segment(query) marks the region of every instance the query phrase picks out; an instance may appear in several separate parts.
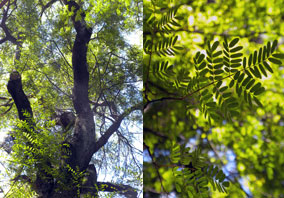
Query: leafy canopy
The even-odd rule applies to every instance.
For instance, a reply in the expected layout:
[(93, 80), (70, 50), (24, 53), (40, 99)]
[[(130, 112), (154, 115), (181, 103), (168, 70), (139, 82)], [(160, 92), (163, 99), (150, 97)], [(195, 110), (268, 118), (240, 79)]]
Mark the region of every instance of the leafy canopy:
[[(266, 148), (279, 143), (280, 133), (274, 143), (265, 141), (269, 138), (276, 137), (268, 132), (272, 123), (267, 120), (269, 113), (268, 100), (264, 99), (266, 94), (270, 94), (271, 86), (276, 94), (274, 85), (281, 73), (283, 54), (277, 50), (279, 38), (267, 33), (266, 37), (262, 36), (263, 32), (257, 32), (258, 28), (257, 24), (263, 27), (267, 18), (262, 21), (256, 19), (259, 14), (255, 14), (255, 9), (249, 10), (253, 4), (245, 5), (237, 1), (228, 1), (222, 5), (219, 1), (196, 2), (186, 1), (176, 2), (146, 1), (144, 9), (144, 61), (144, 145), (146, 149), (144, 160), (144, 193), (146, 197), (156, 197), (160, 194), (177, 192), (182, 197), (213, 197), (226, 196), (218, 194), (226, 192), (231, 197), (250, 196), (249, 192), (258, 195), (260, 187), (262, 192), (273, 192), (276, 196), (281, 190), (275, 186), (274, 191), (267, 187), (274, 171), (280, 171), (279, 163), (274, 160), (275, 150), (268, 152), (261, 152), (261, 148)], [(255, 6), (257, 10), (266, 6), (276, 10), (277, 4), (270, 5), (266, 1)], [(250, 192), (244, 191), (244, 185), (238, 180), (243, 180), (249, 177)], [(274, 23), (268, 27), (277, 32), (276, 24), (277, 18), (273, 18)], [(258, 178), (265, 178), (259, 183), (253, 183)], [(258, 153), (254, 154), (250, 149), (258, 148)], [(263, 159), (268, 156), (269, 160), (259, 162), (258, 159)], [(189, 146), (191, 147), (199, 146), (191, 152)], [(280, 107), (275, 103), (273, 108)], [(258, 124), (257, 119), (263, 120)], [(265, 170), (264, 174), (259, 170)], [(264, 44), (263, 38), (267, 40)], [(256, 169), (252, 168), (257, 165)]]

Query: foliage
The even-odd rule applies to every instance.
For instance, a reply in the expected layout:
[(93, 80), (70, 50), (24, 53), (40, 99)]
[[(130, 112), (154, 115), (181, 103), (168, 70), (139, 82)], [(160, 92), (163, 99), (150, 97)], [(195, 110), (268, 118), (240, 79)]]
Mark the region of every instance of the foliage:
[[(55, 166), (59, 166), (60, 162), (60, 152), (58, 152), (61, 148), (61, 143), (63, 139), (60, 133), (56, 133), (55, 126), (55, 121), (47, 121), (43, 123), (45, 125), (40, 125), (40, 122), (34, 122), (32, 119), (30, 123), (37, 123), (36, 125), (32, 125), (24, 121), (17, 121), (16, 127), (13, 131), (12, 137), (15, 139), (14, 144), (12, 148), (13, 152), (12, 153), (10, 162), (11, 162), (10, 166), (19, 176), (24, 170), (28, 177), (35, 179), (35, 170), (34, 163), (44, 163), (48, 160)], [(54, 173), (47, 165), (46, 171), (58, 177), (58, 173)], [(42, 117), (37, 117), (38, 121), (44, 118)], [(31, 116), (27, 113), (25, 113), (26, 116)]]
[[(227, 1), (224, 5), (219, 1), (183, 1), (179, 2), (167, 1), (145, 1), (144, 12), (144, 72), (144, 145), (146, 149), (144, 159), (144, 197), (157, 197), (162, 193), (174, 194), (178, 192), (180, 196), (189, 197), (221, 197), (225, 196), (236, 197), (259, 195), (259, 191), (276, 196), (282, 191), (275, 185), (274, 192), (266, 186), (272, 187), (269, 182), (268, 175), (270, 179), (275, 178), (275, 171), (280, 171), (280, 166), (283, 162), (274, 162), (275, 149), (268, 152), (263, 152), (259, 149), (281, 144), (278, 139), (284, 135), (275, 136), (268, 133), (273, 125), (266, 118), (272, 113), (267, 110), (269, 105), (273, 104), (274, 108), (278, 108), (282, 98), (278, 96), (279, 105), (274, 104), (265, 99), (270, 92), (276, 93), (275, 85), (282, 74), (282, 61), (284, 55), (276, 49), (280, 38), (271, 35), (268, 29), (253, 33), (252, 29), (258, 27), (252, 22), (260, 22), (256, 18), (251, 12), (250, 18), (241, 22), (240, 10), (247, 14), (249, 9), (244, 9), (245, 5), (237, 1)], [(199, 169), (192, 165), (195, 159), (203, 159), (202, 156), (206, 156), (203, 165)], [(244, 186), (243, 180), (249, 180), (250, 193)], [(189, 152), (187, 147), (179, 145), (186, 145), (191, 147), (198, 146), (195, 151)], [(259, 162), (265, 156), (272, 156), (265, 163)], [(256, 8), (268, 6), (268, 1), (263, 4), (259, 3)], [(262, 140), (273, 136), (273, 143)], [(254, 148), (258, 148), (258, 154), (248, 151)], [(194, 167), (194, 171), (182, 167), (190, 165)], [(277, 5), (272, 4), (269, 9), (276, 9)], [(262, 182), (254, 183), (258, 178), (262, 178)], [(222, 195), (217, 192), (225, 192), (229, 195)], [(174, 161), (170, 156), (178, 156)], [(281, 173), (278, 182), (284, 177)], [(168, 167), (174, 167), (172, 173)], [(263, 45), (263, 39), (268, 40)], [(171, 142), (177, 142), (173, 147)], [(270, 168), (265, 167), (268, 162)], [(195, 169), (199, 170), (195, 176)], [(198, 182), (201, 177), (203, 182)], [(278, 46), (282, 52), (282, 46)], [(195, 152), (196, 158), (192, 157)], [(270, 171), (260, 172), (267, 169)], [(266, 23), (262, 21), (261, 26)], [(279, 130), (282, 126), (278, 124)], [(210, 17), (214, 22), (210, 22)]]
[[(74, 81), (72, 65), (72, 50), (76, 34), (71, 17), (74, 13), (74, 9), (70, 11), (63, 1), (28, 1), (9, 1), (1, 10), (1, 16), (7, 15), (6, 19), (1, 17), (0, 60), (0, 117), (0, 131), (4, 133), (10, 132), (15, 138), (11, 161), (15, 166), (11, 166), (5, 171), (1, 169), (1, 177), (13, 179), (19, 169), (35, 180), (35, 164), (46, 159), (51, 160), (52, 170), (47, 170), (57, 179), (62, 177), (59, 170), (61, 145), (63, 141), (70, 140), (75, 131), (73, 126), (67, 132), (62, 126), (58, 125), (58, 119), (63, 112), (70, 112), (75, 113), (72, 90)], [(73, 1), (82, 7), (77, 13), (75, 22), (85, 17), (86, 26), (93, 29), (92, 37), (88, 44), (87, 57), (89, 77), (89, 102), (95, 118), (96, 137), (100, 138), (105, 132), (116, 120), (119, 115), (124, 115), (122, 123), (106, 144), (93, 157), (91, 161), (97, 168), (100, 177), (107, 174), (113, 175), (113, 182), (136, 186), (133, 176), (127, 174), (128, 168), (140, 175), (142, 170), (141, 157), (141, 148), (137, 149), (134, 145), (141, 137), (141, 131), (138, 127), (142, 124), (141, 112), (129, 109), (141, 102), (141, 95), (139, 86), (142, 80), (142, 51), (139, 45), (130, 44), (126, 39), (126, 35), (141, 27), (141, 14), (142, 2), (138, 0), (126, 1), (107, 1), (103, 0), (91, 1)], [(9, 79), (9, 74), (16, 69), (21, 75), (23, 88), (31, 104), (36, 124), (32, 127), (25, 122), (16, 123), (17, 127), (12, 129), (17, 118), (17, 109), (7, 90), (6, 86)], [(6, 181), (4, 191), (17, 197), (20, 192), (12, 185), (14, 181), (8, 181), (11, 185), (7, 187)], [(4, 39), (7, 33), (5, 27), (17, 43)], [(27, 186), (27, 182), (23, 180), (14, 184)], [(117, 166), (126, 167), (118, 171), (114, 171)], [(121, 173), (124, 177), (118, 177)], [(73, 167), (71, 172), (76, 171)]]
[[(173, 173), (175, 180), (175, 185), (177, 192), (181, 193), (181, 197), (208, 197), (208, 183), (209, 181), (214, 190), (218, 189), (219, 192), (227, 192), (226, 187), (229, 187), (229, 181), (224, 181), (226, 177), (222, 170), (219, 170), (217, 166), (210, 165), (206, 164), (205, 159), (201, 154), (201, 149), (199, 148), (192, 152), (189, 152), (190, 148), (185, 148), (185, 145), (180, 146), (179, 144), (174, 143), (174, 145), (172, 146), (170, 158), (172, 163), (176, 163), (180, 162), (181, 165), (185, 165), (186, 169), (179, 170), (179, 167), (173, 167)], [(186, 165), (190, 165), (190, 167), (187, 167)]]

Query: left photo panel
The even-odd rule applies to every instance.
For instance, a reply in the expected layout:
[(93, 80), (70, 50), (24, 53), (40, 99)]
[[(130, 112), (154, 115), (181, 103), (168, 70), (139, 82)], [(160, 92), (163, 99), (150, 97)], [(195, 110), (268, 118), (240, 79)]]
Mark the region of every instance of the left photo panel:
[(51, 198), (74, 198), (78, 197), (91, 198), (117, 197), (138, 198), (143, 198), (143, 153), (142, 149), (143, 133), (143, 110), (142, 90), (143, 86), (142, 51), (143, 0), (99, 0), (95, 1), (91, 0), (0, 0), (0, 197)]

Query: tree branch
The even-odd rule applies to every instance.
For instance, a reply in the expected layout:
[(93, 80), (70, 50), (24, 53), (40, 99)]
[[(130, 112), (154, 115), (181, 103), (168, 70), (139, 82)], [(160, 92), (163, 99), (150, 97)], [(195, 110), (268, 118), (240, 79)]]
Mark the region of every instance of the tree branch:
[[(73, 148), (72, 154), (66, 159), (66, 163), (70, 165), (74, 170), (78, 166), (80, 170), (85, 170), (88, 166), (93, 154), (94, 142), (96, 140), (95, 129), (95, 124), (93, 114), (90, 105), (88, 95), (89, 74), (88, 69), (87, 58), (88, 44), (90, 40), (92, 33), (92, 28), (87, 27), (85, 20), (85, 14), (81, 7), (73, 0), (63, 0), (63, 3), (68, 6), (68, 10), (73, 13), (71, 17), (74, 26), (76, 31), (76, 35), (72, 51), (72, 63), (74, 80), (73, 93), (73, 105), (75, 109), (77, 116), (75, 124), (74, 135), (69, 142), (71, 148)], [(76, 17), (79, 10), (81, 18), (79, 19)]]
[(46, 5), (43, 5), (42, 10), (40, 14), (40, 17), (42, 17), (42, 16), (46, 9), (47, 9), (53, 5), (54, 3), (58, 1), (59, 0), (53, 0), (49, 1)]
[(99, 149), (105, 145), (112, 134), (119, 128), (122, 121), (125, 117), (135, 110), (141, 109), (142, 108), (142, 104), (140, 103), (137, 104), (127, 110), (119, 116), (118, 117), (118, 118), (106, 131), (99, 139), (96, 143), (95, 146), (93, 153), (97, 152)]
[(19, 119), (22, 120), (28, 120), (28, 117), (23, 113), (25, 112), (29, 113), (30, 117), (33, 117), (33, 114), (31, 106), (29, 101), (23, 90), (22, 85), (21, 78), (20, 74), (16, 71), (13, 71), (10, 75), (10, 79), (7, 86), (8, 90), (8, 91), (11, 95), (16, 105), (18, 111)]
[(107, 182), (97, 182), (98, 189), (99, 191), (108, 192), (116, 192), (123, 195), (128, 198), (133, 198), (138, 196), (137, 189), (134, 188), (128, 185), (116, 184), (111, 183)]
[(9, 0), (3, 0), (0, 4), (0, 9), (6, 4)]

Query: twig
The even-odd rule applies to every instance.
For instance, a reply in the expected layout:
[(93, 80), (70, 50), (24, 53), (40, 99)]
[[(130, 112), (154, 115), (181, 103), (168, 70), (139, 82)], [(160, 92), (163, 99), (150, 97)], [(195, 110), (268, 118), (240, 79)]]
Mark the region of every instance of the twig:
[(161, 184), (161, 186), (164, 192), (166, 192), (167, 195), (169, 195), (169, 194), (165, 189), (162, 182), (162, 176), (160, 174), (158, 168), (159, 170), (159, 166), (155, 161), (153, 155), (151, 154), (149, 146), (145, 144), (144, 140), (143, 143), (144, 146), (147, 150), (149, 154), (149, 156), (150, 156), (155, 169), (156, 169), (157, 174)]

